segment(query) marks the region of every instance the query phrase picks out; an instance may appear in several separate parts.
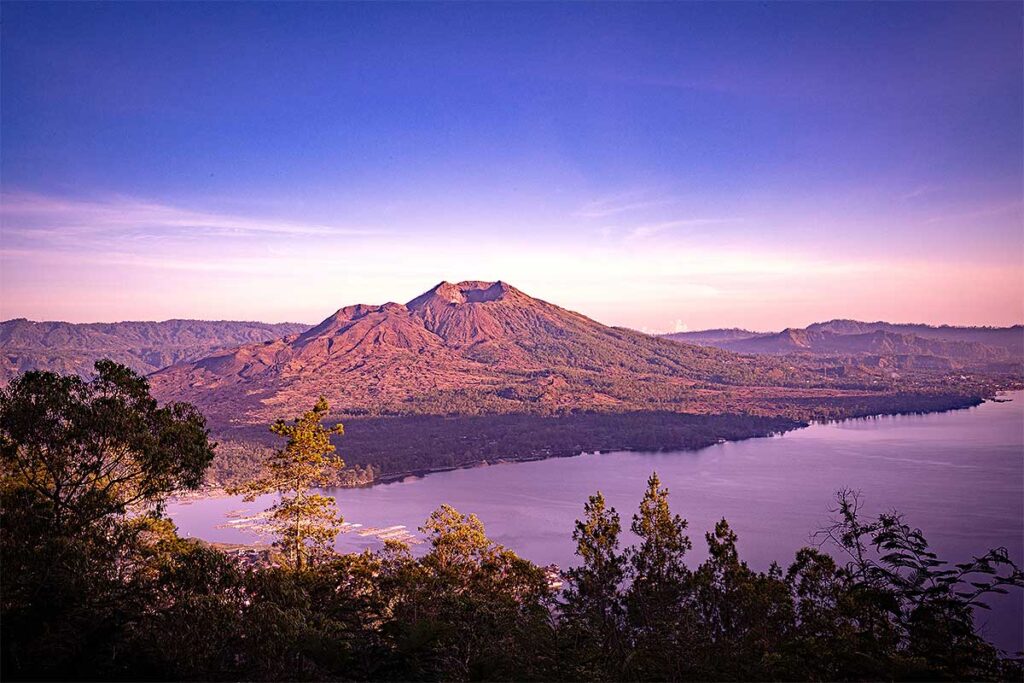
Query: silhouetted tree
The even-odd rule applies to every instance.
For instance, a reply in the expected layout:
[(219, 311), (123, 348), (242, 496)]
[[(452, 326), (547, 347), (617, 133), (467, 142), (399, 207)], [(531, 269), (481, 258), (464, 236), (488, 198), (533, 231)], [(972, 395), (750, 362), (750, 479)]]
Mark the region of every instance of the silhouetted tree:
[(837, 495), (837, 517), (821, 535), (846, 554), (849, 560), (844, 570), (848, 582), (872, 598), (869, 610), (863, 619), (873, 642), (884, 642), (892, 648), (892, 666), (904, 676), (931, 678), (978, 679), (998, 677), (1004, 668), (995, 650), (975, 631), (973, 609), (988, 609), (987, 596), (1007, 593), (1009, 588), (1024, 588), (1024, 572), (1012, 562), (1005, 547), (993, 549), (966, 562), (952, 565), (940, 559), (931, 551), (921, 530), (908, 525), (898, 513), (885, 513), (865, 523), (860, 517), (861, 499), (857, 492), (842, 490)]
[(150, 395), (148, 381), (127, 368), (104, 359), (95, 363), (96, 378), (88, 382), (76, 376), (62, 376), (49, 372), (31, 371), (17, 377), (8, 387), (0, 390), (0, 460), (6, 487), (24, 488), (41, 505), (45, 506), (51, 534), (69, 534), (110, 516), (121, 516), (134, 505), (157, 503), (171, 491), (198, 487), (213, 455), (203, 416), (191, 404), (175, 403), (160, 407)]
[(624, 608), (620, 587), (626, 576), (626, 559), (618, 550), (621, 527), (620, 518), (614, 508), (607, 508), (602, 492), (596, 492), (584, 506), (584, 519), (577, 521), (573, 537), (577, 544), (576, 554), (582, 559), (582, 564), (566, 572), (567, 581), (562, 608), (563, 623), (568, 646), (577, 668), (570, 673), (572, 677), (587, 678), (617, 678), (622, 663), (624, 626)]
[(148, 576), (142, 550), (148, 543), (157, 522), (147, 515), (172, 491), (197, 487), (213, 455), (202, 415), (190, 404), (157, 405), (144, 378), (110, 361), (98, 361), (93, 381), (45, 372), (26, 372), (0, 391), (0, 553), (3, 569), (1, 634), (4, 677), (69, 677), (111, 675), (105, 667), (115, 642), (150, 597), (142, 587)]
[(669, 490), (662, 487), (656, 473), (652, 473), (638, 512), (633, 517), (631, 530), (640, 540), (640, 545), (627, 551), (630, 568), (630, 584), (625, 593), (625, 603), (634, 654), (632, 658), (632, 676), (642, 680), (657, 679), (677, 679), (685, 674), (690, 664), (680, 653), (690, 646), (694, 638), (695, 621), (688, 598), (692, 576), (684, 562), (684, 555), (693, 547), (686, 533), (687, 522), (678, 515), (673, 515), (668, 503)]

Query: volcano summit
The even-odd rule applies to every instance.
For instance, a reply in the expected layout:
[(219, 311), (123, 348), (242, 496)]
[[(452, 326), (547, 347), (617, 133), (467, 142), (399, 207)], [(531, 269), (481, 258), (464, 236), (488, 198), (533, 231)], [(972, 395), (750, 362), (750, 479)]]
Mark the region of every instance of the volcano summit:
[(187, 400), (200, 406), (215, 426), (264, 423), (308, 407), (322, 394), (341, 415), (468, 415), (513, 413), (550, 414), (595, 410), (603, 412), (662, 411), (697, 413), (748, 413), (802, 417), (862, 411), (901, 389), (891, 383), (838, 381), (825, 369), (811, 364), (795, 365), (788, 359), (746, 356), (718, 349), (693, 346), (601, 324), (582, 315), (532, 297), (504, 282), (467, 281), (458, 283), (442, 282), (406, 303), (345, 306), (308, 331), (267, 342), (248, 344), (161, 370), (150, 377), (155, 395), (163, 399)]

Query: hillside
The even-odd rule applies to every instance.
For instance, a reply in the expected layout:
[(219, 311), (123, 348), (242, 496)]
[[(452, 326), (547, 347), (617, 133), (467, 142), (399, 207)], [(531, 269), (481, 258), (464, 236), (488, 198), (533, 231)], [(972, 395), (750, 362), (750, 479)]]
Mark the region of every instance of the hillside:
[(790, 328), (778, 333), (747, 333), (741, 330), (711, 330), (663, 335), (676, 341), (698, 344), (746, 354), (785, 355), (797, 354), (841, 358), (863, 368), (893, 368), (911, 370), (962, 370), (999, 373), (1012, 371), (1024, 356), (1024, 328), (1017, 326), (1006, 328), (982, 328), (894, 324), (880, 322), (868, 323), (846, 320), (835, 320), (813, 324), (805, 328)]
[(707, 346), (717, 346), (721, 344), (764, 336), (772, 333), (763, 333), (737, 328), (716, 328), (704, 330), (670, 333), (662, 336), (681, 342)]
[(141, 373), (147, 374), (172, 364), (201, 358), (219, 350), (249, 343), (266, 341), (306, 330), (308, 325), (291, 323), (273, 324), (254, 322), (171, 320), (160, 322), (131, 322), (78, 324), (62, 322), (37, 322), (22, 318), (0, 322), (0, 383), (5, 383), (18, 373), (33, 369), (49, 370), (65, 374), (89, 375), (97, 359), (110, 358)]
[(851, 320), (832, 320), (825, 322), (812, 324), (805, 329), (810, 332), (828, 332), (844, 335), (873, 333), (879, 331), (915, 336), (926, 339), (975, 343), (1006, 349), (1008, 353), (1017, 356), (1024, 355), (1024, 325), (1016, 325), (1009, 327), (981, 327), (933, 326), (921, 324), (902, 324), (882, 322), (863, 322)]
[(976, 342), (929, 339), (913, 335), (879, 330), (865, 333), (843, 334), (807, 329), (787, 329), (781, 333), (721, 343), (720, 347), (742, 353), (783, 354), (805, 352), (830, 355), (865, 354), (888, 356), (911, 355), (925, 355), (938, 356), (966, 362), (984, 362), (1006, 358), (1008, 353), (1005, 349), (989, 346)]
[(505, 283), (471, 281), (454, 284), (443, 282), (405, 304), (345, 306), (310, 330), (272, 341), (246, 345), (167, 368), (150, 377), (155, 395), (163, 399), (189, 400), (200, 406), (215, 426), (262, 424), (305, 408), (323, 394), (341, 414), (374, 416), (423, 414), (456, 415), (519, 413), (551, 415), (587, 409), (612, 412), (659, 410), (694, 413), (745, 413), (802, 417), (826, 414), (835, 403), (889, 395), (900, 389), (886, 380), (837, 378), (825, 367), (779, 359), (746, 357), (722, 350), (679, 343), (625, 329), (605, 326), (577, 313), (531, 297)]

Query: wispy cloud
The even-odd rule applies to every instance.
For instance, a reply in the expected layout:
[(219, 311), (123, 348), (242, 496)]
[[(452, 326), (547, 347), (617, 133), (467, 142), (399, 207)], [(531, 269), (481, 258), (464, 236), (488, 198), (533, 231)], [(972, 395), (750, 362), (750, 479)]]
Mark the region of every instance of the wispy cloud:
[(908, 201), (914, 199), (940, 191), (942, 189), (940, 186), (932, 185), (921, 185), (916, 187), (912, 190), (902, 195), (901, 198), (904, 201)]
[(927, 225), (958, 221), (969, 221), (983, 219), (1012, 214), (1015, 220), (1020, 220), (1020, 215), (1024, 210), (1024, 202), (1018, 201), (990, 205), (967, 211), (947, 213), (930, 217), (922, 222)]
[(581, 218), (602, 218), (623, 213), (677, 204), (679, 200), (671, 197), (652, 197), (653, 190), (641, 189), (623, 192), (588, 202), (572, 214)]
[(321, 224), (210, 212), (125, 197), (118, 197), (101, 201), (76, 200), (24, 193), (5, 193), (0, 196), (0, 228), (8, 238), (15, 236), (40, 239), (113, 235), (163, 237), (181, 237), (193, 235), (242, 238), (257, 235), (331, 236), (372, 234), (379, 231), (367, 227)]
[(677, 200), (669, 199), (661, 200), (639, 201), (634, 202), (617, 204), (605, 202), (593, 202), (586, 205), (573, 214), (583, 218), (601, 218), (637, 210), (667, 206), (677, 203)]
[(630, 228), (627, 234), (631, 239), (642, 239), (652, 237), (659, 234), (681, 228), (732, 223), (742, 220), (735, 218), (687, 218), (640, 225)]

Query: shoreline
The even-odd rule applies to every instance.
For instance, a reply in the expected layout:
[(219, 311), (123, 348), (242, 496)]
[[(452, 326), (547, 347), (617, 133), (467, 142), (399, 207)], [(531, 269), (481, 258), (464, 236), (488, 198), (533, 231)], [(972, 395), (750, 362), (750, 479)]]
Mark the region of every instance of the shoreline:
[(890, 417), (937, 414), (972, 409), (989, 402), (1002, 403), (1014, 400), (998, 398), (1008, 391), (999, 391), (994, 397), (975, 398), (963, 405), (941, 408), (914, 410), (905, 410), (845, 416), (847, 417), (809, 420), (789, 429), (729, 439), (720, 438), (708, 444), (689, 447), (672, 447), (655, 450), (640, 449), (625, 447), (574, 452), (568, 451), (535, 456), (513, 457), (505, 457), (494, 460), (487, 460), (456, 466), (433, 468), (427, 468), (383, 475), (371, 483), (356, 487), (333, 487), (325, 489), (342, 488), (370, 488), (374, 486), (398, 483), (410, 478), (419, 479), (431, 474), (496, 465), (529, 462), (558, 458), (576, 457), (590, 453), (597, 454), (627, 452), (649, 452), (653, 453), (676, 452), (696, 452), (712, 446), (727, 443), (736, 443), (752, 439), (769, 438), (817, 425), (825, 425), (883, 417)]
[[(729, 438), (721, 437), (710, 437), (697, 444), (668, 446), (656, 449), (639, 448), (627, 446), (606, 447), (591, 449), (562, 449), (528, 453), (521, 455), (508, 455), (445, 466), (416, 468), (383, 474), (377, 477), (371, 482), (350, 486), (323, 486), (323, 490), (363, 488), (400, 483), (408, 479), (420, 479), (432, 474), (496, 465), (531, 462), (555, 458), (575, 457), (589, 453), (634, 452), (695, 452), (714, 445), (775, 436), (812, 426), (883, 417), (934, 414), (974, 408), (989, 402), (1004, 402), (1014, 400), (1001, 398), (1012, 389), (996, 391), (990, 396), (963, 397), (954, 403), (912, 409), (896, 410), (847, 415), (842, 417), (792, 421), (790, 426), (784, 426), (763, 432)], [(199, 500), (235, 497), (222, 485), (211, 485), (192, 491), (185, 491), (168, 498), (167, 502), (186, 504)]]
[(628, 452), (693, 452), (724, 443), (734, 443), (753, 439), (768, 438), (805, 428), (813, 424), (808, 422), (796, 425), (788, 429), (776, 430), (765, 433), (727, 439), (719, 438), (700, 445), (671, 447), (653, 450), (635, 448), (626, 446), (609, 448), (560, 451), (540, 455), (508, 456), (490, 460), (486, 459), (461, 465), (411, 470), (383, 475), (370, 484), (354, 487), (331, 487), (325, 490), (336, 488), (370, 488), (374, 486), (398, 483), (410, 478), (418, 479), (437, 473), (507, 464), (513, 464), (561, 458), (579, 457), (583, 455)]

